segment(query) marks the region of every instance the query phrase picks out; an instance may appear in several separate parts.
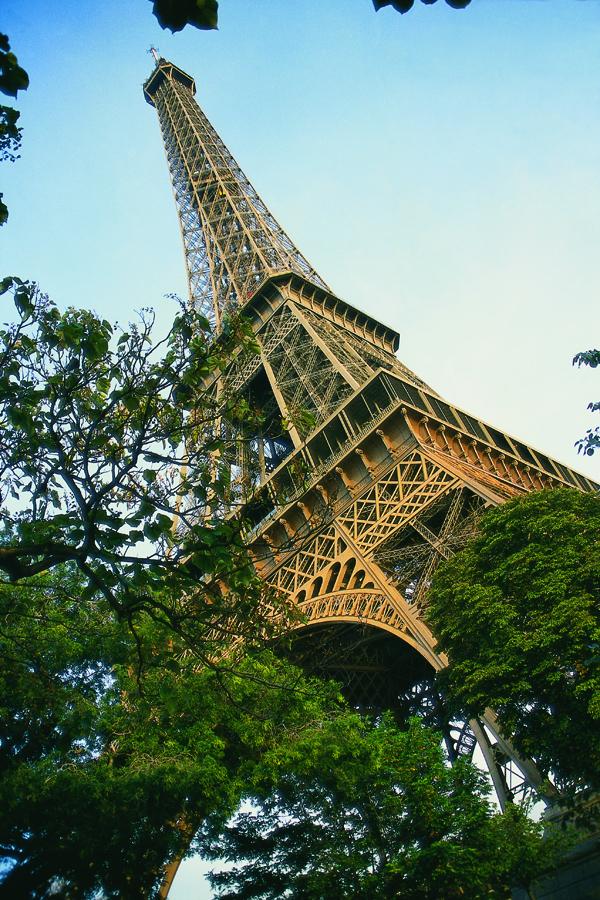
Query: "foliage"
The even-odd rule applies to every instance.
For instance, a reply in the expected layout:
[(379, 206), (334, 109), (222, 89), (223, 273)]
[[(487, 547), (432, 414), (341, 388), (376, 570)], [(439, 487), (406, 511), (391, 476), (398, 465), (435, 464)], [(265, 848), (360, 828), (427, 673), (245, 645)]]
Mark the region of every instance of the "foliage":
[(243, 321), (230, 319), (218, 340), (211, 335), (207, 321), (183, 304), (164, 340), (154, 338), (154, 318), (148, 310), (124, 332), (87, 310), (70, 309), (62, 313), (32, 284), (10, 277), (1, 286), (13, 294), (15, 313), (0, 333), (0, 490), (2, 494), (0, 570), (9, 581), (0, 581), (0, 652), (6, 665), (0, 685), (4, 731), (0, 745), (0, 844), (6, 863), (4, 896), (43, 896), (49, 891), (67, 896), (147, 897), (156, 887), (166, 861), (184, 852), (204, 814), (230, 813), (241, 789), (242, 771), (284, 727), (295, 727), (321, 704), (322, 690), (299, 685), (299, 674), (267, 654), (264, 647), (285, 622), (285, 611), (256, 575), (244, 545), (230, 452), (256, 424), (244, 399), (229, 394), (221, 378), (235, 352), (256, 353), (250, 329)]
[(131, 632), (114, 618), (102, 596), (81, 601), (82, 579), (73, 564), (36, 577), (21, 585), (0, 584), (0, 652), (4, 661), (0, 675), (0, 709), (4, 725), (0, 753), (0, 852), (4, 865), (0, 896), (60, 896), (129, 898), (154, 896), (166, 860), (186, 850), (191, 835), (205, 815), (229, 816), (260, 753), (336, 709), (336, 697), (264, 651), (218, 669), (201, 668), (184, 654), (185, 648), (170, 632), (145, 616), (138, 626), (143, 672), (139, 672), (140, 651)]
[[(153, 0), (153, 12), (162, 28), (176, 32), (181, 30), (188, 24), (204, 30), (216, 29), (218, 24), (218, 0)], [(414, 4), (414, 0), (373, 0), (373, 4), (376, 10), (389, 6), (401, 13), (409, 11)], [(447, 4), (455, 9), (464, 9), (472, 0), (446, 0)], [(438, 0), (422, 0), (424, 4), (431, 5)]]
[(17, 152), (20, 148), (21, 140), (21, 129), (16, 126), (21, 113), (11, 107), (0, 105), (0, 161), (9, 161), (14, 162), (17, 158)]
[(468, 718), (491, 706), (520, 753), (535, 760), (544, 775), (555, 777), (558, 788), (569, 794), (586, 787), (600, 788), (600, 630), (600, 496), (564, 488), (533, 493), (487, 512), (482, 520), (480, 533), (467, 548), (439, 566), (430, 590), (429, 620), (442, 650), (449, 654), (450, 666), (438, 677), (457, 710)]
[(215, 378), (224, 371), (236, 349), (255, 352), (249, 327), (231, 319), (220, 340), (212, 341), (207, 320), (183, 304), (164, 340), (155, 340), (153, 314), (145, 310), (137, 323), (122, 332), (90, 311), (72, 308), (63, 313), (33, 285), (12, 278), (2, 284), (13, 291), (16, 319), (0, 331), (0, 478), (2, 541), (0, 548), (0, 568), (13, 582), (33, 576), (70, 560), (84, 577), (85, 592), (101, 592), (118, 616), (132, 621), (141, 610), (150, 610), (171, 625), (198, 652), (208, 652), (208, 628), (217, 641), (244, 627), (250, 638), (267, 625), (264, 586), (255, 574), (242, 540), (242, 522), (226, 513), (236, 498), (231, 479), (231, 446), (224, 436), (225, 424), (246, 423), (252, 416), (243, 399), (215, 389)]
[(16, 97), (19, 90), (26, 90), (29, 84), (29, 79), (27, 74), (21, 66), (19, 66), (17, 58), (10, 50), (9, 38), (5, 34), (0, 34), (0, 91), (8, 96)]
[(266, 769), (255, 778), (254, 791), (224, 830), (205, 828), (200, 845), (207, 857), (231, 861), (233, 867), (211, 874), (211, 882), (221, 898), (304, 898), (343, 897), (352, 900), (393, 897), (434, 898), (508, 896), (508, 887), (518, 881), (526, 883), (550, 863), (556, 850), (554, 841), (542, 842), (540, 827), (527, 820), (521, 811), (512, 807), (505, 817), (495, 812), (486, 798), (487, 790), (483, 776), (465, 759), (450, 768), (443, 757), (439, 736), (412, 719), (406, 731), (399, 730), (387, 716), (373, 725), (350, 711), (289, 742), (266, 756)]
[(161, 27), (176, 32), (180, 31), (188, 24), (203, 30), (217, 29), (218, 13), (218, 0), (153, 0), (153, 12)]
[[(594, 428), (588, 429), (585, 436), (575, 443), (579, 451), (591, 456), (595, 451), (600, 448), (600, 425)], [(595, 349), (577, 353), (573, 360), (573, 365), (580, 367), (584, 365), (594, 368), (600, 366), (600, 351)], [(592, 412), (596, 412), (600, 411), (600, 402), (590, 402), (587, 408)]]
[[(373, 0), (373, 4), (377, 12), (385, 6), (390, 6), (399, 13), (403, 14), (407, 12), (413, 7), (415, 0)], [(446, 3), (454, 9), (464, 9), (470, 4), (471, 0), (446, 0)], [(421, 0), (425, 5), (433, 5), (438, 0)]]
[[(23, 68), (19, 66), (16, 56), (11, 52), (8, 36), (0, 33), (0, 92), (6, 95), (16, 97), (19, 90), (26, 90), (29, 84), (29, 77)], [(21, 129), (16, 125), (21, 114), (12, 107), (0, 104), (0, 161), (15, 161), (21, 142)], [(4, 224), (8, 217), (8, 209), (2, 200), (2, 196), (0, 192), (0, 226)]]

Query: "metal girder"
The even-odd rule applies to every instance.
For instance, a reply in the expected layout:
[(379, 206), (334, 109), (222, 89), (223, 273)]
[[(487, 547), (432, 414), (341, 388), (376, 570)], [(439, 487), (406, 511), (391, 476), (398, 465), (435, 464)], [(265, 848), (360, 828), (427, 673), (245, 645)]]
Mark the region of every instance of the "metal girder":
[(153, 80), (158, 86), (152, 91), (152, 101), (157, 110), (178, 207), (187, 263), (191, 298), (218, 330), (225, 312), (243, 305), (266, 278), (279, 272), (293, 271), (322, 287), (327, 287), (273, 217), (193, 98), (192, 80), (187, 84), (175, 75), (167, 62), (160, 59), (157, 68), (165, 77)]
[[(232, 486), (238, 500), (258, 511), (247, 538), (263, 577), (298, 604), (307, 617), (300, 628), (327, 636), (329, 624), (352, 632), (352, 640), (337, 642), (335, 663), (321, 665), (351, 676), (363, 704), (375, 703), (377, 690), (391, 703), (417, 703), (430, 712), (440, 706), (421, 666), (431, 672), (444, 666), (423, 614), (434, 569), (473, 536), (481, 509), (527, 491), (564, 483), (585, 491), (595, 487), (587, 479), (445, 401), (394, 356), (398, 334), (335, 297), (272, 216), (195, 101), (193, 78), (160, 58), (145, 86), (146, 99), (157, 109), (181, 224), (191, 299), (218, 331), (227, 312), (243, 307), (249, 314), (260, 351), (238, 353), (219, 384), (242, 397), (261, 414), (258, 432), (248, 434), (238, 422), (218, 422), (231, 456)], [(478, 738), (501, 800), (541, 785), (532, 763), (520, 760), (497, 729), (490, 741), (482, 723), (442, 722), (449, 756), (471, 755)], [(414, 684), (391, 685), (384, 680), (404, 676), (393, 660), (389, 641), (409, 645), (420, 654)]]

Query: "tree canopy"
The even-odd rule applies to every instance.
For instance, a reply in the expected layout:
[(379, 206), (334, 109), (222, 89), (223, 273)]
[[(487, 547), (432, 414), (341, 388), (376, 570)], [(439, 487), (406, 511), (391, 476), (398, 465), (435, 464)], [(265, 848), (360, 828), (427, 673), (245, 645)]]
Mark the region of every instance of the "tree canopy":
[(15, 311), (0, 333), (0, 491), (3, 503), (0, 519), (0, 650), (4, 663), (0, 692), (4, 726), (0, 750), (0, 846), (4, 864), (1, 892), (6, 896), (43, 896), (49, 891), (66, 896), (148, 897), (158, 888), (166, 863), (182, 854), (204, 816), (231, 813), (250, 765), (278, 737), (329, 714), (338, 694), (307, 681), (264, 648), (284, 624), (286, 609), (256, 575), (243, 543), (243, 522), (236, 513), (242, 496), (232, 477), (236, 449), (255, 418), (242, 397), (230, 395), (220, 377), (237, 351), (255, 352), (251, 333), (242, 320), (230, 319), (221, 337), (212, 339), (207, 321), (182, 303), (167, 336), (157, 337), (149, 310), (127, 328), (120, 328), (82, 308), (60, 311), (35, 285), (10, 277), (2, 283), (6, 300), (12, 295)]
[(401, 731), (388, 716), (372, 723), (350, 712), (307, 732), (264, 756), (266, 768), (255, 770), (254, 791), (246, 793), (246, 803), (224, 829), (204, 828), (199, 844), (205, 855), (232, 864), (209, 876), (219, 898), (245, 897), (263, 900), (335, 898), (366, 900), (373, 898), (506, 897), (514, 884), (526, 884), (554, 861), (557, 845), (554, 838), (541, 840), (541, 827), (529, 821), (519, 808), (511, 807), (506, 815), (496, 812), (488, 800), (485, 778), (464, 758), (449, 768), (441, 750), (440, 736), (414, 719)]
[(438, 676), (453, 706), (468, 718), (492, 706), (506, 732), (521, 753), (535, 761), (543, 774), (554, 779), (558, 788), (569, 795), (586, 788), (599, 789), (600, 778), (600, 496), (564, 488), (533, 493), (486, 512), (482, 520), (480, 533), (469, 546), (438, 567), (430, 591), (429, 622), (451, 664)]
[(84, 309), (60, 310), (33, 285), (11, 277), (1, 284), (15, 299), (13, 322), (0, 331), (0, 495), (2, 500), (0, 554), (0, 570), (14, 583), (71, 562), (81, 574), (83, 596), (102, 594), (115, 615), (133, 624), (138, 612), (148, 609), (188, 641), (189, 648), (204, 661), (218, 643), (244, 633), (249, 641), (268, 630), (277, 605), (255, 573), (242, 539), (243, 522), (233, 513), (239, 496), (232, 481), (232, 460), (242, 436), (231, 431), (252, 417), (245, 400), (214, 384), (239, 348), (254, 353), (251, 333), (241, 320), (231, 320), (219, 340), (210, 340), (208, 321), (183, 303), (166, 337), (155, 337), (153, 315), (149, 310), (125, 330)]
[[(277, 633), (287, 611), (256, 577), (244, 546), (231, 452), (254, 421), (252, 410), (220, 378), (239, 348), (255, 353), (252, 335), (242, 320), (230, 319), (221, 338), (213, 339), (203, 318), (183, 304), (165, 338), (156, 338), (150, 312), (124, 330), (83, 309), (60, 310), (32, 284), (10, 277), (1, 285), (14, 300), (13, 320), (0, 331), (1, 512), (0, 555), (0, 650), (6, 663), (0, 698), (7, 729), (0, 746), (0, 845), (6, 866), (1, 889), (5, 896), (40, 895), (52, 890), (66, 896), (146, 897), (155, 894), (167, 863), (184, 853), (201, 823), (210, 823), (212, 852), (229, 853), (218, 833), (251, 783), (262, 809), (258, 828), (283, 868), (274, 867), (262, 851), (251, 881), (270, 871), (288, 879), (298, 851), (315, 857), (316, 867), (298, 870), (298, 890), (327, 891), (347, 867), (348, 896), (365, 897), (408, 885), (417, 897), (431, 884), (474, 885), (473, 858), (484, 890), (540, 869), (539, 834), (515, 812), (502, 820), (491, 815), (480, 776), (463, 762), (448, 770), (437, 737), (414, 725), (406, 736), (384, 722), (374, 729), (354, 714), (340, 714), (336, 690), (308, 681), (264, 647)], [(300, 816), (295, 790), (309, 813), (300, 829), (308, 843), (295, 849), (287, 834), (287, 815)], [(527, 848), (508, 863), (498, 864), (498, 846)], [(448, 875), (448, 867), (456, 866), (456, 884)], [(335, 846), (324, 839), (338, 830)], [(350, 864), (347, 833), (353, 832)], [(419, 778), (411, 782), (410, 759)]]
[(259, 757), (282, 740), (335, 714), (338, 704), (337, 693), (307, 678), (267, 650), (224, 661), (220, 667), (201, 667), (172, 632), (145, 615), (138, 624), (136, 637), (111, 615), (104, 597), (81, 599), (82, 578), (71, 563), (17, 585), (0, 583), (0, 651), (3, 662), (0, 678), (0, 707), (3, 725), (0, 747), (0, 897), (58, 896), (136, 898), (155, 896), (166, 862), (187, 850), (191, 836), (206, 816), (227, 817), (233, 811)]

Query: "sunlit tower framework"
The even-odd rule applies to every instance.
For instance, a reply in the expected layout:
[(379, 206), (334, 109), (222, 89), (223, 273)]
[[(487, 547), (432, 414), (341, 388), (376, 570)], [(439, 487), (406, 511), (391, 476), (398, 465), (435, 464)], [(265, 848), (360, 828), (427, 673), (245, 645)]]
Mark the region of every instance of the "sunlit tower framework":
[(400, 713), (418, 709), (444, 729), (449, 756), (472, 753), (478, 741), (502, 805), (517, 793), (541, 787), (535, 765), (519, 758), (500, 732), (490, 711), (481, 722), (455, 723), (440, 720), (431, 674), (445, 665), (423, 617), (428, 587), (438, 562), (450, 555), (472, 535), (482, 509), (530, 491), (564, 484), (583, 491), (597, 488), (591, 481), (515, 438), (448, 403), (397, 359), (398, 333), (336, 296), (283, 231), (197, 104), (193, 78), (155, 53), (156, 66), (144, 86), (145, 99), (157, 110), (181, 225), (191, 301), (209, 320), (217, 338), (228, 312), (241, 311), (251, 323), (261, 352), (238, 352), (225, 376), (229, 387), (243, 395), (262, 415), (261, 432), (241, 440), (231, 467), (252, 524), (246, 539), (261, 575), (300, 607), (305, 617), (294, 644), (296, 657), (316, 671), (339, 679), (353, 703), (362, 707), (388, 707)]

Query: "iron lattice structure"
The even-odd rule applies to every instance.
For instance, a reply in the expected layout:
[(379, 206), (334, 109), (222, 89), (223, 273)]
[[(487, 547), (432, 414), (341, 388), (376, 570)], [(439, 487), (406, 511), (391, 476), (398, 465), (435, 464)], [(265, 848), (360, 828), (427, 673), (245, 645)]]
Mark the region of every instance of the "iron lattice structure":
[(194, 80), (171, 63), (161, 60), (144, 88), (146, 97), (157, 108), (179, 214), (188, 270), (190, 297), (218, 330), (224, 312), (246, 302), (263, 282), (276, 272), (293, 271), (321, 286), (326, 286), (275, 220), (193, 98), (195, 91)]
[(501, 801), (541, 783), (533, 764), (519, 758), (500, 733), (491, 710), (481, 722), (444, 722), (430, 676), (444, 665), (422, 615), (428, 587), (438, 562), (460, 548), (474, 531), (481, 510), (528, 491), (559, 485), (593, 491), (595, 484), (538, 451), (445, 401), (396, 358), (399, 334), (334, 295), (275, 221), (194, 100), (194, 79), (161, 58), (144, 87), (145, 98), (158, 112), (178, 209), (188, 269), (191, 298), (211, 321), (217, 333), (227, 310), (240, 308), (253, 325), (260, 353), (238, 353), (225, 376), (228, 386), (263, 411), (261, 433), (246, 437), (246, 450), (231, 460), (240, 484), (245, 486), (246, 513), (253, 524), (246, 539), (261, 575), (302, 608), (305, 618), (294, 647), (296, 656), (315, 670), (338, 678), (357, 707), (385, 705), (402, 713), (418, 711), (442, 728), (450, 756), (472, 753), (478, 741)]

